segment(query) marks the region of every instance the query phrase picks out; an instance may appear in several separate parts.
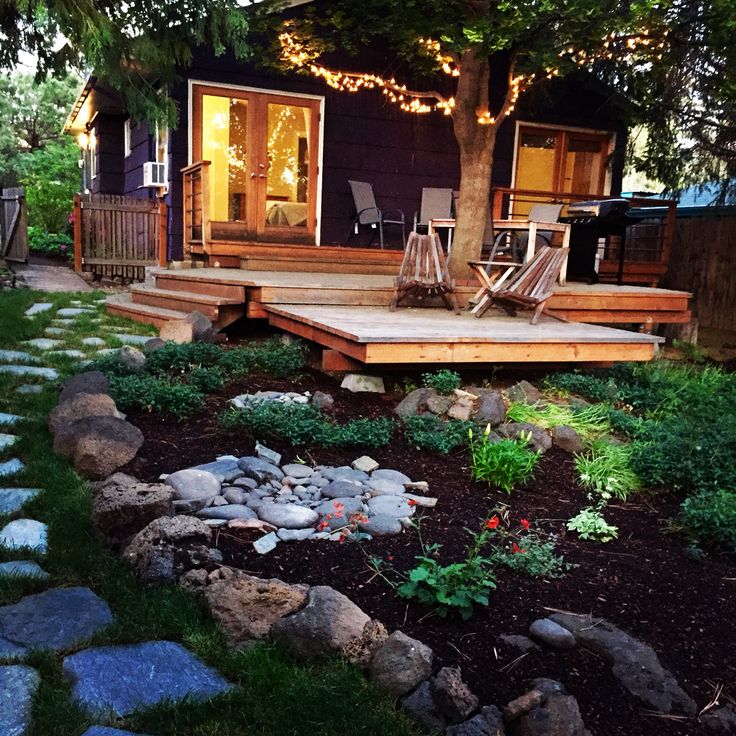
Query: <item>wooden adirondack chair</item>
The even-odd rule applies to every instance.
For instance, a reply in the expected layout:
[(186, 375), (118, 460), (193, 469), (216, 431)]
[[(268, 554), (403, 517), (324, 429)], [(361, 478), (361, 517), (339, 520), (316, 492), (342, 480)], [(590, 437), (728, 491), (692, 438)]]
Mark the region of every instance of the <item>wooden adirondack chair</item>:
[(440, 297), (446, 307), (459, 315), (460, 311), (455, 294), (455, 284), (449, 275), (446, 260), (439, 237), (436, 233), (431, 235), (420, 235), (413, 231), (408, 239), (399, 275), (395, 280), (395, 292), (389, 307), (391, 311), (395, 310), (401, 301), (409, 297), (420, 299), (431, 297)]
[(479, 318), (495, 303), (514, 317), (518, 310), (535, 310), (530, 322), (535, 325), (543, 313), (561, 321), (569, 321), (546, 308), (546, 302), (552, 294), (568, 255), (568, 249), (544, 246), (537, 251), (533, 258), (521, 267), (513, 276), (499, 283), (493, 283), (484, 287), (482, 296), (472, 311)]

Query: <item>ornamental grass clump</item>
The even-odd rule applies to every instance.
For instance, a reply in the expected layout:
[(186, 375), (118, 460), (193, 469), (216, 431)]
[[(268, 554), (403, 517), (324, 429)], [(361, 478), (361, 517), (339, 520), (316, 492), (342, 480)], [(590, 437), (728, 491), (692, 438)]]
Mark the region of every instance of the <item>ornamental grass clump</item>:
[(507, 421), (533, 424), (547, 430), (557, 426), (566, 426), (574, 429), (585, 442), (589, 442), (611, 431), (608, 408), (604, 405), (595, 405), (576, 410), (567, 406), (560, 406), (552, 403), (531, 405), (524, 403), (513, 403), (507, 410)]
[(613, 496), (624, 501), (633, 493), (641, 489), (641, 481), (631, 466), (632, 448), (628, 445), (616, 445), (599, 441), (594, 443), (588, 453), (576, 455), (575, 463), (579, 476), (579, 481), (582, 486), (601, 496)]
[(497, 486), (509, 494), (514, 488), (524, 484), (532, 477), (539, 459), (539, 453), (528, 448), (529, 435), (522, 433), (518, 439), (505, 439), (491, 438), (491, 430), (489, 425), (480, 437), (476, 439), (472, 429), (468, 430), (469, 446), (471, 458), (471, 477), (477, 481), (484, 481)]

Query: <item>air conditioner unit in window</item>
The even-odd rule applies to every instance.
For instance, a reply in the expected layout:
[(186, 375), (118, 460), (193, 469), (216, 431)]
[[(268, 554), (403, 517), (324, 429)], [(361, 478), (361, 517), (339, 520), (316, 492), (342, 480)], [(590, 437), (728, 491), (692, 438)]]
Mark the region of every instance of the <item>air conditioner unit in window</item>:
[(165, 163), (153, 162), (147, 162), (143, 164), (143, 187), (164, 187), (168, 185), (167, 166)]

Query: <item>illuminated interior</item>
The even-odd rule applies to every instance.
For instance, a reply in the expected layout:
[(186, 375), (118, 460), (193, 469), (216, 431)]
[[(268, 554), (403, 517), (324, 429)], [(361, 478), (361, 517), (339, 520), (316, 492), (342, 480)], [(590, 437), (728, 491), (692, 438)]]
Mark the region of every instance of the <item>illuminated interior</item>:
[[(557, 140), (555, 136), (542, 133), (534, 133), (522, 132), (517, 157), (516, 188), (522, 189), (555, 192), (555, 172), (556, 146)], [(514, 207), (514, 216), (520, 218), (526, 217), (534, 203), (533, 201), (517, 201)]]

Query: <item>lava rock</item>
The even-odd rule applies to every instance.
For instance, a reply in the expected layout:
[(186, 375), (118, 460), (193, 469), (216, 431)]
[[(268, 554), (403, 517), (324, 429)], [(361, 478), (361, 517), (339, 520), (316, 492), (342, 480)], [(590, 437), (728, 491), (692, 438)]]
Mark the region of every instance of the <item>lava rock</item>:
[(570, 427), (566, 426), (554, 426), (551, 431), (552, 440), (554, 445), (564, 451), (574, 454), (582, 452), (584, 448), (584, 443), (577, 431)]
[(75, 375), (66, 380), (62, 385), (59, 397), (59, 402), (63, 403), (80, 394), (109, 394), (109, 385), (106, 376), (100, 371), (87, 371)]
[(545, 401), (542, 393), (532, 384), (525, 380), (523, 380), (506, 389), (506, 396), (510, 402), (525, 403), (533, 405)]
[(430, 397), (437, 395), (433, 389), (429, 388), (419, 388), (412, 391), (408, 394), (402, 400), (394, 409), (394, 413), (403, 419), (412, 416), (420, 414), (427, 406), (427, 402)]
[(465, 719), (479, 707), (479, 701), (462, 679), (461, 670), (456, 667), (442, 667), (431, 682), (432, 694), (435, 703), (440, 712), (445, 716), (450, 723), (457, 723)]
[(529, 437), (528, 442), (532, 449), (538, 452), (543, 453), (550, 449), (552, 445), (552, 439), (546, 432), (539, 427), (530, 423), (518, 422), (520, 423), (513, 422), (501, 425), (496, 429), (500, 435), (511, 439), (519, 439), (522, 433)]
[(408, 693), (431, 674), (433, 655), (431, 648), (421, 642), (406, 635), (400, 631), (395, 631), (376, 650), (371, 660), (369, 668), (370, 678), (380, 687), (386, 690), (394, 697), (399, 697)]
[(506, 405), (500, 392), (492, 392), (484, 393), (480, 395), (474, 417), (475, 421), (483, 425), (489, 424), (493, 427), (497, 427), (505, 421), (506, 415)]
[(414, 720), (429, 732), (442, 732), (446, 725), (446, 721), (437, 710), (432, 695), (430, 683), (425, 680), (409, 695), (404, 698), (401, 702), (402, 707), (409, 715)]
[(145, 368), (147, 359), (144, 353), (137, 348), (127, 345), (125, 345), (118, 350), (117, 359), (130, 373), (141, 373)]

